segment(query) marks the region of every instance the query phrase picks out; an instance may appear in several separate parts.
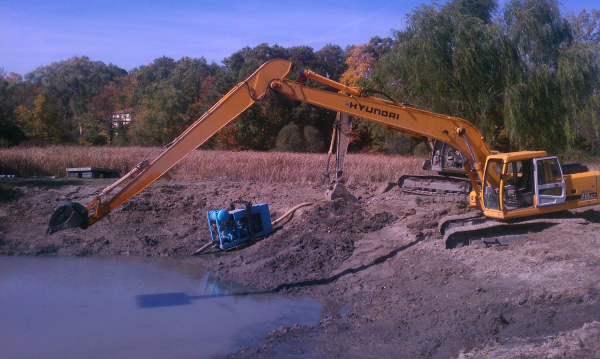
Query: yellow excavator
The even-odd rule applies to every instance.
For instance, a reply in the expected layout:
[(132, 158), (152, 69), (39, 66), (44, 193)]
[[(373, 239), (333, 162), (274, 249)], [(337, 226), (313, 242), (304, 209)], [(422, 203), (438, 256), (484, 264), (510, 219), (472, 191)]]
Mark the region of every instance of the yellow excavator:
[[(600, 171), (566, 174), (557, 157), (547, 155), (546, 151), (526, 151), (506, 153), (492, 153), (478, 129), (466, 120), (427, 111), (373, 96), (360, 87), (348, 87), (308, 70), (301, 69), (288, 60), (276, 59), (265, 63), (244, 81), (238, 84), (199, 119), (173, 141), (159, 149), (160, 153), (152, 159), (144, 159), (128, 173), (103, 191), (86, 206), (67, 201), (60, 204), (51, 215), (47, 234), (70, 228), (86, 228), (106, 216), (120, 205), (155, 181), (191, 152), (257, 101), (261, 100), (269, 91), (292, 100), (304, 102), (342, 113), (337, 127), (346, 129), (337, 133), (347, 134), (351, 127), (343, 118), (356, 117), (386, 125), (388, 129), (439, 141), (457, 150), (464, 159), (462, 165), (468, 176), (472, 190), (469, 195), (470, 206), (478, 210), (460, 216), (448, 217), (439, 222), (439, 227), (449, 248), (468, 244), (463, 234), (487, 228), (506, 225), (535, 223), (544, 220), (543, 215), (598, 204)], [(308, 78), (329, 86), (338, 91), (325, 91), (305, 85)], [(293, 73), (300, 73), (298, 80), (285, 79)], [(109, 194), (120, 187), (118, 191), (109, 198)]]

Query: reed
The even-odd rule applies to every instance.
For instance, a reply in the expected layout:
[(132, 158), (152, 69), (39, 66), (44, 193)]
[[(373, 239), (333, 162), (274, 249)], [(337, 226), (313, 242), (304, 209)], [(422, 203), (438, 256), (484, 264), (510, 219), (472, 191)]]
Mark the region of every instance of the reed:
[[(169, 173), (170, 178), (179, 179), (227, 177), (232, 179), (251, 180), (270, 182), (310, 183), (319, 183), (323, 182), (327, 159), (327, 154), (268, 152), (238, 152), (211, 150), (195, 150), (172, 169)], [(120, 169), (125, 173), (138, 163), (150, 149), (139, 147), (118, 148), (110, 147), (52, 146), (44, 148), (31, 147), (27, 148), (16, 147), (0, 150), (0, 174), (13, 174), (19, 176), (49, 176), (66, 177), (65, 169), (71, 167), (96, 167)], [(425, 173), (421, 168), (425, 157), (359, 154), (348, 154), (343, 172), (347, 183), (396, 181), (399, 175)]]
[[(195, 150), (169, 171), (169, 176), (174, 179), (184, 179), (226, 177), (234, 179), (270, 182), (306, 183), (323, 183), (327, 159), (327, 154), (271, 152), (239, 152), (212, 150)], [(0, 174), (13, 174), (19, 176), (49, 176), (66, 177), (65, 169), (71, 167), (96, 167), (120, 169), (125, 173), (138, 163), (150, 149), (142, 147), (117, 148), (113, 147), (52, 146), (47, 148), (31, 147), (16, 147), (0, 150)], [(347, 183), (395, 181), (401, 174), (428, 174), (420, 168), (426, 157), (362, 154), (348, 154), (343, 172)], [(591, 170), (600, 170), (600, 162), (583, 162)]]

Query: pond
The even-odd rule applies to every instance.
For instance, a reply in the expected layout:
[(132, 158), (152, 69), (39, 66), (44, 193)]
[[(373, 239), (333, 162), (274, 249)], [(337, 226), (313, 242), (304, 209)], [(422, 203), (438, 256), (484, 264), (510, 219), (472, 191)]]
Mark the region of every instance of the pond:
[(292, 298), (246, 287), (235, 283), (216, 281), (212, 273), (202, 271), (196, 259), (99, 257), (85, 258), (56, 258), (0, 257), (0, 346), (4, 358), (205, 358), (224, 356), (250, 346), (261, 346), (266, 332), (285, 326), (315, 324), (322, 314), (323, 306), (319, 301), (303, 298)]

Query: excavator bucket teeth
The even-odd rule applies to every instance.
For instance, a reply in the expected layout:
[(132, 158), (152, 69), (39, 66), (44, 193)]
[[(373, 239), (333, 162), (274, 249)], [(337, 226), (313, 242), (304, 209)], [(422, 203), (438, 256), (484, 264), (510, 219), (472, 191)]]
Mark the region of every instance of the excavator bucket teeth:
[(78, 228), (86, 229), (88, 226), (88, 210), (83, 206), (81, 204), (68, 201), (64, 201), (58, 205), (52, 214), (47, 228), (46, 235), (50, 235), (59, 231), (71, 228)]

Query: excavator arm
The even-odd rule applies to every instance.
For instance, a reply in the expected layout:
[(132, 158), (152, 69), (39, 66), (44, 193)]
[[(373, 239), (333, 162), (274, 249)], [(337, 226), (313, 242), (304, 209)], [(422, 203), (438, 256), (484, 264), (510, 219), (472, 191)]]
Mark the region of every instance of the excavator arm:
[[(437, 114), (381, 99), (365, 94), (362, 88), (348, 87), (307, 70), (298, 69), (295, 64), (286, 60), (276, 59), (265, 63), (243, 82), (237, 85), (199, 119), (173, 141), (162, 148), (162, 152), (155, 158), (143, 161), (132, 170), (112, 185), (106, 188), (86, 206), (66, 201), (60, 204), (52, 214), (48, 227), (47, 234), (74, 227), (86, 228), (107, 215), (116, 208), (154, 182), (181, 160), (261, 98), (270, 90), (290, 99), (309, 103), (318, 106), (387, 125), (390, 129), (441, 140), (461, 151), (471, 162), (479, 177), (483, 179), (483, 166), (487, 157), (491, 153), (479, 131), (470, 123), (461, 119)], [(320, 90), (284, 78), (295, 71), (301, 72), (304, 77), (318, 81), (341, 91), (341, 93)], [(110, 198), (103, 202), (104, 197), (123, 184), (122, 188)], [(474, 174), (468, 171), (476, 189)]]
[[(483, 137), (476, 127), (469, 122), (459, 118), (438, 114), (400, 104), (396, 104), (367, 95), (361, 91), (350, 88), (311, 72), (309, 77), (335, 87), (346, 94), (325, 91), (302, 85), (296, 82), (284, 79), (271, 82), (271, 88), (280, 94), (290, 99), (309, 103), (324, 108), (347, 113), (353, 116), (365, 119), (385, 125), (391, 129), (410, 134), (440, 140), (450, 145), (463, 153), (471, 162), (478, 175), (483, 179), (483, 168), (486, 159), (491, 153)], [(306, 72), (310, 71), (300, 70)]]

